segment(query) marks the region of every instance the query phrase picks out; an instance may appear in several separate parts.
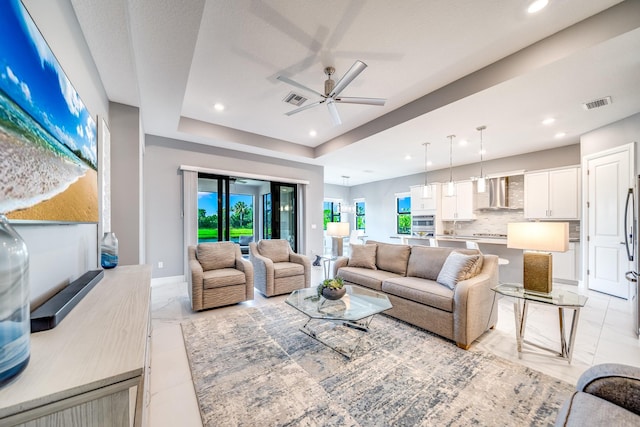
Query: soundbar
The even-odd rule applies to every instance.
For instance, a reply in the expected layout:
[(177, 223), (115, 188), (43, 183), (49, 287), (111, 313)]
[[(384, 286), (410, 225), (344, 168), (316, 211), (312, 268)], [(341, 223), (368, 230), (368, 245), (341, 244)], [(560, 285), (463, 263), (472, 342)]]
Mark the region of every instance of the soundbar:
[(53, 296), (31, 313), (31, 333), (48, 330), (55, 327), (101, 279), (104, 275), (104, 270), (95, 270), (87, 272), (79, 278), (72, 282)]

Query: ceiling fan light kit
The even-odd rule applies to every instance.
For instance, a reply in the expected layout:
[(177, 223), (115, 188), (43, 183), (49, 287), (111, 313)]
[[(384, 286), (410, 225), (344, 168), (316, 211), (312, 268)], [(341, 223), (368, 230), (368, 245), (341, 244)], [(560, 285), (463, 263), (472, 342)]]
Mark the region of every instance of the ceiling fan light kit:
[(285, 113), (288, 117), (289, 116), (314, 107), (321, 104), (326, 103), (331, 118), (331, 122), (335, 125), (341, 125), (342, 121), (335, 104), (338, 103), (343, 103), (367, 105), (384, 106), (386, 99), (378, 98), (352, 97), (341, 97), (340, 94), (367, 66), (364, 62), (357, 60), (337, 83), (330, 77), (335, 73), (335, 68), (330, 66), (323, 69), (327, 77), (324, 83), (324, 95), (318, 92), (285, 76), (280, 75), (276, 79), (293, 86), (305, 90), (322, 98), (320, 100)]

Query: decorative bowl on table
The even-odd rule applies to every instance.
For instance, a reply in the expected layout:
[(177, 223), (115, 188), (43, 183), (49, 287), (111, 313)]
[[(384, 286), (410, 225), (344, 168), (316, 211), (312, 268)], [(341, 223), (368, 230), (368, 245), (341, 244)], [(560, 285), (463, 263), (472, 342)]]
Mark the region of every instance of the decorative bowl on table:
[(346, 287), (344, 287), (343, 279), (341, 277), (337, 277), (332, 279), (325, 279), (318, 287), (318, 294), (329, 300), (338, 300), (344, 296), (346, 292)]

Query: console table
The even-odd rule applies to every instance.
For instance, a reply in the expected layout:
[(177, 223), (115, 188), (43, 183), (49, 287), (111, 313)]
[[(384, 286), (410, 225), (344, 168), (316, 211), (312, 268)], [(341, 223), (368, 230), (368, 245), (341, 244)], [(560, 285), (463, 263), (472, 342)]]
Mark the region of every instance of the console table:
[(120, 266), (112, 270), (106, 270), (103, 278), (54, 329), (31, 334), (31, 352), (29, 365), (13, 382), (0, 389), (0, 426), (85, 426), (89, 425), (112, 426), (146, 425), (146, 410), (148, 406), (147, 385), (150, 345), (150, 266)]
[[(491, 290), (501, 295), (514, 298), (514, 310), (516, 331), (517, 349), (520, 359), (523, 351), (523, 345), (526, 344), (554, 354), (558, 357), (566, 360), (571, 363), (573, 348), (579, 317), (580, 308), (584, 307), (587, 301), (587, 297), (576, 293), (560, 289), (556, 289), (547, 294), (525, 290), (521, 284), (501, 284)], [(529, 341), (525, 340), (525, 330), (529, 303), (544, 304), (558, 308), (558, 315), (560, 335), (560, 351), (554, 350)], [(569, 337), (566, 336), (565, 325), (565, 309), (572, 309), (573, 313), (570, 330)]]

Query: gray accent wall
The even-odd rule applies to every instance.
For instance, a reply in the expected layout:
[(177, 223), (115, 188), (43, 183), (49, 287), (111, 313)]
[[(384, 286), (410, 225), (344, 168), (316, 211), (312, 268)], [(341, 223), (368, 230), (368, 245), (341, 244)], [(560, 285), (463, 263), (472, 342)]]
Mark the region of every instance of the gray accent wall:
[[(152, 266), (152, 277), (183, 276), (183, 257), (182, 184), (181, 165), (212, 169), (218, 169), (310, 181), (307, 187), (307, 206), (304, 212), (304, 225), (306, 236), (306, 255), (322, 252), (322, 208), (324, 171), (323, 167), (294, 162), (240, 152), (151, 135), (146, 135), (144, 162), (144, 192), (146, 236), (146, 262)], [(157, 266), (160, 261), (164, 264), (162, 270)]]
[(132, 265), (145, 263), (143, 245), (143, 232), (144, 228), (142, 218), (143, 201), (142, 196), (142, 147), (144, 143), (140, 118), (139, 108), (112, 102), (110, 106), (111, 140), (111, 201), (112, 211), (111, 230), (104, 230), (114, 232), (118, 239), (119, 247), (119, 265)]
[[(615, 122), (592, 131), (581, 136), (580, 141), (581, 141), (582, 155), (585, 156), (623, 145), (640, 141), (640, 112), (622, 120)], [(640, 151), (636, 146), (636, 165), (640, 164)]]

